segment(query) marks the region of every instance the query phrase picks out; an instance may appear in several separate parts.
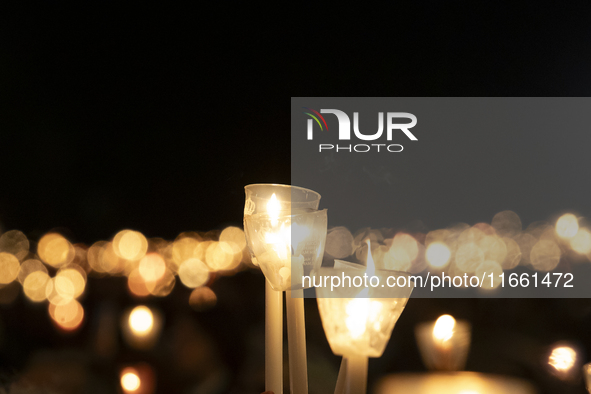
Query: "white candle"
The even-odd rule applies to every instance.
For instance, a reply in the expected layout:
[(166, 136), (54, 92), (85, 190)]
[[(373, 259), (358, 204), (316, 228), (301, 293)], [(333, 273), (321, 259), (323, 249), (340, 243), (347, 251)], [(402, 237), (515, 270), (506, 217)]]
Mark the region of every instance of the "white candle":
[(339, 372), (335, 389), (335, 394), (345, 394), (346, 384), (346, 379), (347, 373), (346, 375), (347, 365), (347, 359), (343, 356)]
[(304, 305), (303, 294), (303, 290), (288, 290), (286, 294), (286, 301), (288, 333), (288, 342), (290, 373), (290, 385), (292, 394), (308, 394), (308, 388), (306, 350)]
[(282, 292), (273, 290), (268, 280), (265, 280), (266, 286), (265, 325), (265, 391), (271, 391), (275, 394), (283, 394), (283, 296)]
[(367, 381), (368, 359), (366, 356), (347, 356), (346, 359), (347, 370), (346, 377), (347, 384), (346, 385), (346, 394), (366, 394)]
[[(263, 184), (245, 186), (246, 198), (244, 216), (245, 233), (251, 254), (258, 262), (266, 278), (266, 390), (275, 394), (282, 393), (282, 291), (301, 288), (301, 279), (304, 274), (304, 250), (310, 255), (309, 265), (320, 267), (326, 235), (326, 210), (318, 211), (320, 195), (312, 190), (285, 185)], [(307, 374), (304, 317), (303, 290), (298, 290), (299, 294), (287, 294), (288, 338), (290, 361), (291, 392), (295, 394), (307, 394)]]

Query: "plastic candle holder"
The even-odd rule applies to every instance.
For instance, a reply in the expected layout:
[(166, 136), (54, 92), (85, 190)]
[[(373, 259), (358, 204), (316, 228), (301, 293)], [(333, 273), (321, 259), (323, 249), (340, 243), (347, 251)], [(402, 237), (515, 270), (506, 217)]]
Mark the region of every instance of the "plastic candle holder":
[(373, 275), (379, 278), (379, 283), (385, 284), (389, 277), (406, 277), (407, 287), (397, 287), (379, 286), (360, 289), (354, 285), (352, 280), (350, 286), (346, 277), (363, 276), (364, 271), (354, 268), (346, 269), (320, 268), (313, 273), (320, 279), (325, 276), (337, 276), (344, 279), (340, 286), (331, 290), (331, 286), (316, 288), (318, 305), (325, 333), (334, 354), (349, 357), (381, 357), (390, 338), (392, 331), (406, 304), (415, 284), (409, 280), (410, 275), (405, 272), (386, 270), (376, 270)]
[(278, 291), (303, 289), (302, 280), (303, 275), (309, 276), (313, 268), (317, 268), (321, 266), (327, 231), (327, 210), (321, 210), (275, 218), (267, 213), (258, 213), (245, 218), (245, 232), (250, 250), (273, 289)]
[(446, 371), (460, 371), (464, 369), (469, 351), (471, 339), (471, 327), (469, 323), (465, 321), (457, 321), (448, 315), (444, 315), (435, 322), (424, 323), (416, 326), (415, 333), (422, 358), (425, 365), (429, 370)]

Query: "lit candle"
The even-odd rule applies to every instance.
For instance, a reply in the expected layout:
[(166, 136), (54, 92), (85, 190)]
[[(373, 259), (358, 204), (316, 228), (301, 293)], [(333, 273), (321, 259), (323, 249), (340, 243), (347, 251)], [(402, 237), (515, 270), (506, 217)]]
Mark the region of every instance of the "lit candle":
[(361, 290), (353, 284), (345, 283), (331, 291), (331, 287), (317, 287), (319, 309), (326, 335), (333, 352), (344, 357), (339, 374), (335, 393), (366, 394), (368, 357), (381, 357), (395, 324), (403, 310), (414, 286), (408, 279), (409, 274), (390, 270), (376, 271), (371, 252), (371, 246), (368, 240), (368, 255), (366, 267), (340, 261), (334, 268), (321, 268), (314, 273), (320, 276), (331, 275), (335, 276), (368, 277), (377, 276), (380, 283), (385, 283), (388, 277), (403, 277), (406, 286), (394, 287), (372, 287)]
[(450, 315), (443, 315), (438, 318), (434, 325), (432, 334), (435, 345), (441, 356), (441, 362), (445, 369), (449, 369), (452, 361), (451, 354), (451, 340), (454, 334), (454, 330), (456, 323), (455, 319)]
[(121, 325), (122, 325), (123, 339), (132, 347), (139, 349), (148, 349), (154, 346), (159, 337), (162, 326), (162, 317), (160, 312), (147, 306), (139, 305), (123, 314)]
[(471, 336), (471, 331), (470, 324), (465, 321), (457, 321), (450, 315), (441, 315), (435, 322), (419, 324), (416, 329), (416, 336), (423, 361), (426, 367), (431, 370), (446, 371), (455, 371), (462, 370), (465, 365), (469, 349)]
[(306, 189), (282, 185), (251, 185), (246, 187), (246, 198), (244, 222), (247, 241), (251, 254), (260, 267), (266, 278), (266, 390), (277, 394), (282, 392), (282, 292), (287, 290), (286, 303), (291, 392), (295, 394), (308, 394), (305, 332), (305, 325), (302, 276), (309, 275), (312, 268), (321, 264), (326, 236), (326, 210), (322, 211), (317, 210), (320, 197), (317, 193)]
[[(266, 280), (266, 303), (265, 316), (266, 320), (265, 329), (265, 390), (277, 393), (283, 393), (283, 298), (282, 292), (274, 290), (268, 280)], [(277, 233), (266, 233), (266, 241), (274, 245), (273, 250), (280, 259), (286, 253), (286, 245), (282, 244), (281, 239)], [(280, 206), (275, 194), (273, 194), (266, 207), (271, 220), (271, 224), (276, 227), (277, 225)]]
[(286, 304), (288, 332), (288, 345), (290, 368), (290, 381), (291, 393), (298, 394), (306, 394), (308, 389), (306, 351), (305, 324), (303, 290), (288, 290), (286, 294)]
[(265, 292), (266, 296), (265, 311), (265, 390), (280, 394), (283, 392), (283, 322), (282, 318), (283, 314), (283, 297), (281, 292), (274, 290), (268, 280), (265, 279)]
[[(305, 322), (303, 296), (303, 289), (287, 290), (286, 299), (287, 326), (288, 332), (288, 349), (290, 372), (290, 386), (292, 394), (306, 394), (308, 390), (305, 333)], [(281, 210), (281, 206), (274, 193), (266, 206), (269, 215), (271, 224), (271, 231), (265, 233), (265, 241), (272, 245), (272, 249), (276, 254), (274, 262), (281, 267), (277, 270), (281, 283), (291, 284), (292, 268), (299, 267), (303, 262), (303, 256), (291, 256), (298, 251), (298, 237), (304, 230), (290, 221), (279, 224), (279, 214)], [(297, 278), (302, 275), (293, 275)]]
[(556, 344), (553, 348), (548, 359), (548, 363), (550, 367), (551, 372), (559, 378), (566, 381), (574, 379), (577, 375), (579, 362), (576, 351), (570, 346), (563, 344)]

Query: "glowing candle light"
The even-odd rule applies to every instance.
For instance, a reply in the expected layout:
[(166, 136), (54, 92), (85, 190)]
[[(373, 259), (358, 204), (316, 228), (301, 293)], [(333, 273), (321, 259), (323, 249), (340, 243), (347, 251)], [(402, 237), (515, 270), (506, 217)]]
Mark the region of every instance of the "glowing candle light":
[(575, 378), (579, 362), (577, 352), (570, 346), (562, 344), (556, 344), (553, 348), (548, 358), (548, 364), (550, 368), (550, 372), (561, 380), (570, 380)]
[(445, 364), (449, 364), (451, 355), (450, 353), (451, 345), (450, 339), (454, 336), (454, 330), (456, 323), (455, 319), (450, 315), (443, 315), (439, 317), (435, 323), (433, 330), (433, 337), (435, 345), (438, 349), (442, 356), (443, 361)]
[(470, 343), (470, 325), (464, 321), (457, 321), (450, 315), (445, 314), (439, 317), (435, 322), (422, 324), (417, 327), (416, 331), (416, 335), (423, 360), (427, 368), (432, 370), (451, 371), (455, 371), (463, 369), (466, 361)]
[(548, 361), (549, 365), (556, 369), (557, 371), (564, 372), (568, 371), (574, 366), (576, 359), (576, 352), (571, 348), (567, 346), (561, 346), (553, 349)]
[(454, 328), (456, 324), (455, 319), (450, 315), (443, 315), (438, 318), (434, 326), (433, 331), (433, 337), (441, 347), (448, 345), (449, 341), (452, 337), (454, 332)]
[(291, 393), (304, 394), (308, 392), (305, 337), (305, 327), (302, 277), (309, 274), (312, 268), (321, 264), (326, 236), (326, 211), (317, 211), (320, 197), (318, 193), (305, 189), (282, 185), (267, 185), (261, 184), (245, 186), (246, 198), (244, 213), (244, 226), (246, 238), (253, 262), (259, 265), (266, 278), (266, 318), (265, 331), (266, 355), (265, 368), (266, 390), (280, 394), (283, 388), (282, 379), (282, 317), (283, 299), (282, 292), (286, 291), (286, 303)]
[(121, 391), (126, 394), (154, 394), (155, 390), (155, 372), (148, 364), (141, 363), (131, 366), (126, 367), (121, 370), (119, 375), (120, 379)]
[(145, 306), (139, 306), (133, 309), (129, 317), (129, 324), (132, 331), (135, 335), (140, 336), (145, 336), (149, 334), (152, 330), (154, 325), (154, 318), (151, 310)]
[(401, 278), (407, 285), (398, 287), (372, 287), (360, 289), (351, 283), (344, 283), (332, 290), (330, 286), (317, 288), (317, 300), (324, 329), (333, 353), (344, 356), (335, 393), (366, 393), (368, 357), (381, 357), (395, 324), (403, 310), (415, 284), (408, 280), (408, 273), (388, 270), (376, 270), (369, 240), (367, 240), (368, 251), (366, 267), (341, 261), (332, 268), (320, 268), (314, 273), (321, 277), (326, 275), (339, 276), (357, 276), (378, 277), (380, 283), (385, 283), (388, 277)]
[(141, 381), (138, 375), (135, 371), (129, 370), (122, 374), (121, 379), (120, 378), (122, 389), (126, 392), (136, 392), (140, 387)]
[(122, 330), (125, 341), (131, 346), (138, 349), (148, 349), (154, 346), (159, 337), (162, 326), (162, 318), (160, 312), (156, 310), (143, 305), (139, 305), (125, 313), (122, 318)]

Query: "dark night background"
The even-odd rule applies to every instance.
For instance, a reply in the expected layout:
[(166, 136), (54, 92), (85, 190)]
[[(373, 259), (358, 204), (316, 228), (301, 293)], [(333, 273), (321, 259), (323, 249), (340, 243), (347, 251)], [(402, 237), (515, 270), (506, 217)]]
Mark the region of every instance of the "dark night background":
[[(399, 4), (390, 12), (376, 8), (366, 13), (358, 6), (302, 12), (300, 4), (288, 5), (280, 18), (271, 18), (242, 2), (194, 10), (136, 4), (133, 10), (95, 2), (69, 6), (44, 3), (0, 12), (0, 223), (2, 230), (19, 229), (34, 240), (55, 227), (67, 232), (71, 241), (88, 244), (109, 239), (124, 227), (172, 240), (182, 231), (221, 229), (228, 225), (242, 225), (243, 185), (257, 182), (290, 183), (289, 96), (587, 96), (591, 93), (590, 2), (510, 4), (427, 1), (420, 7)], [(0, 306), (0, 366), (5, 382), (20, 378), (48, 357), (57, 370), (79, 363), (88, 373), (81, 392), (116, 392), (119, 365), (146, 360), (156, 369), (159, 393), (187, 393), (208, 375), (207, 370), (222, 370), (223, 392), (262, 392), (264, 294), (262, 274), (245, 270), (233, 276), (217, 278), (210, 284), (218, 296), (218, 305), (208, 312), (193, 312), (186, 301), (190, 292), (180, 285), (165, 299), (133, 300), (119, 279), (90, 279), (83, 301), (88, 316), (79, 332), (65, 336), (55, 331), (44, 306), (29, 304), (21, 293), (15, 303)], [(590, 350), (591, 306), (590, 300), (410, 300), (382, 359), (370, 361), (369, 384), (385, 373), (424, 370), (413, 337), (414, 326), (448, 312), (473, 324), (473, 345), (468, 362), (468, 370), (506, 374), (531, 380), (542, 393), (585, 393), (582, 380), (566, 384), (548, 374), (543, 363), (550, 345), (563, 339), (579, 347), (584, 363)], [(93, 353), (98, 317), (104, 310), (120, 311), (139, 302), (147, 302), (163, 309), (166, 320), (162, 341), (153, 352), (134, 352), (121, 344), (113, 358), (102, 358)], [(310, 388), (325, 379), (331, 391), (340, 359), (332, 355), (322, 330), (314, 299), (306, 300)], [(185, 368), (176, 364), (184, 356)]]

